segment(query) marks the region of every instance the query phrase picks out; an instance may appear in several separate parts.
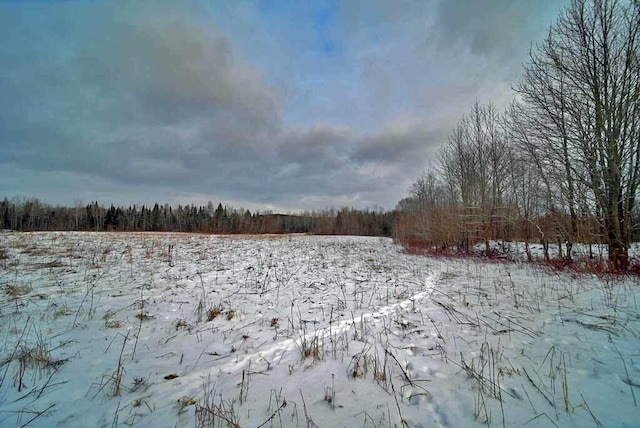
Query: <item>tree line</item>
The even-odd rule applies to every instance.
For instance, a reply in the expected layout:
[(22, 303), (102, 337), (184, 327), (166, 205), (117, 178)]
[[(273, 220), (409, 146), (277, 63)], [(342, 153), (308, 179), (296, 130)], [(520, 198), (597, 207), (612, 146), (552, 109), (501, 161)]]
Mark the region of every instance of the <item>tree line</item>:
[(267, 234), (298, 233), (376, 236), (391, 236), (393, 223), (393, 214), (388, 212), (345, 208), (306, 212), (299, 215), (290, 215), (256, 212), (252, 213), (248, 210), (238, 210), (220, 203), (216, 206), (210, 202), (205, 206), (181, 205), (174, 207), (167, 204), (161, 205), (156, 202), (153, 206), (137, 205), (123, 207), (111, 205), (107, 208), (96, 201), (88, 204), (76, 203), (74, 207), (52, 206), (42, 202), (35, 198), (4, 198), (0, 203), (0, 229), (19, 231), (103, 231), (146, 232), (151, 231), (226, 234)]
[(410, 196), (400, 201), (397, 208), (401, 212), (394, 231), (402, 243), (436, 249), (456, 248), (463, 251), (480, 242), (490, 251), (490, 240), (524, 240), (530, 258), (529, 241), (541, 242), (547, 251), (549, 242), (559, 243), (561, 256), (570, 262), (573, 243), (606, 243), (609, 249), (609, 268), (624, 271), (628, 266), (628, 251), (632, 239), (638, 239), (639, 214), (636, 202), (640, 180), (640, 3), (636, 1), (606, 0), (573, 0), (549, 29), (547, 36), (531, 50), (529, 59), (523, 66), (523, 75), (515, 87), (516, 97), (505, 111), (499, 111), (492, 103), (482, 104), (477, 101), (450, 133), (447, 142), (438, 154), (436, 165), (426, 170), (410, 189)]

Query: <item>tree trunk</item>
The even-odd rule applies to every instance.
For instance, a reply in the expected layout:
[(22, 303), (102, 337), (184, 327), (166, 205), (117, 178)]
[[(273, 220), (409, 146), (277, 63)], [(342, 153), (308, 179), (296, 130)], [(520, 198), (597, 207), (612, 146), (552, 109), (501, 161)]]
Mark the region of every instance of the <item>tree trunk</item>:
[(609, 242), (609, 266), (610, 270), (615, 271), (626, 271), (628, 268), (628, 248), (623, 244), (617, 241)]

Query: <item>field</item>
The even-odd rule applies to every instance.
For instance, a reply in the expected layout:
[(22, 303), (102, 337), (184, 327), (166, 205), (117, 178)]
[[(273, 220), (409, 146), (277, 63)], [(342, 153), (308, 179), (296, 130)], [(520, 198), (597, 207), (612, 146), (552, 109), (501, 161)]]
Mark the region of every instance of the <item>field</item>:
[(638, 278), (550, 272), (537, 265), (423, 257), (406, 254), (390, 240), (381, 238), (294, 236), (229, 237), (179, 234), (1, 233), (0, 248), (0, 426), (59, 427), (181, 427), (186, 426), (299, 427), (475, 427), (488, 426), (533, 427), (640, 427), (640, 319)]

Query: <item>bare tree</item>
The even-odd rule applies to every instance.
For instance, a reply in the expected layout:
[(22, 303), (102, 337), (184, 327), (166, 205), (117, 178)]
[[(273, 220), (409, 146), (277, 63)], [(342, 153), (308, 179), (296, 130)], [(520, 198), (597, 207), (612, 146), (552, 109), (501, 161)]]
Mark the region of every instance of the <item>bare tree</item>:
[(503, 207), (508, 164), (506, 142), (500, 122), (500, 116), (492, 104), (482, 105), (477, 100), (468, 115), (463, 117), (451, 133), (446, 144), (440, 152), (440, 158), (443, 180), (447, 184), (451, 202), (458, 206), (457, 214), (460, 218), (460, 228), (465, 234), (463, 245), (468, 248), (472, 240), (480, 238), (484, 239), (486, 251), (490, 248), (489, 241), (496, 238), (501, 227), (501, 211)]
[(640, 181), (640, 61), (639, 47), (640, 8), (632, 2), (613, 0), (573, 0), (550, 29), (547, 37), (531, 55), (518, 90), (525, 104), (536, 142), (530, 152), (538, 156), (545, 155), (554, 162), (561, 175), (555, 182), (561, 185), (562, 194), (571, 213), (573, 235), (577, 231), (576, 196), (577, 181), (585, 189), (606, 233), (611, 267), (619, 269), (627, 269), (631, 226), (631, 218)]

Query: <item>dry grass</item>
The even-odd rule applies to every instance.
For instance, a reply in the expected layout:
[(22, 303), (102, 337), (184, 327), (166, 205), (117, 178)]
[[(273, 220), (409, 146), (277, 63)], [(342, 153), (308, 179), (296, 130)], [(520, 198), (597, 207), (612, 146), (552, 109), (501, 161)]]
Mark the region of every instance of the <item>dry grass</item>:
[(178, 330), (182, 328), (186, 328), (187, 327), (187, 323), (186, 320), (181, 319), (177, 319), (179, 320), (176, 320), (175, 325), (176, 330)]
[(122, 323), (121, 321), (116, 319), (112, 319), (114, 313), (113, 313), (109, 311), (102, 317), (105, 321), (105, 327), (108, 328), (118, 328), (122, 327)]
[(218, 237), (222, 239), (237, 240), (274, 240), (281, 239), (290, 238), (291, 234), (244, 234), (242, 235), (221, 235)]
[(239, 428), (239, 416), (234, 407), (235, 401), (224, 400), (221, 394), (216, 394), (215, 385), (211, 384), (210, 378), (203, 386), (204, 392), (203, 398), (196, 403), (195, 412), (196, 428), (225, 427), (234, 428)]
[(211, 321), (215, 319), (222, 314), (222, 308), (218, 306), (217, 306), (207, 310), (207, 321)]
[(33, 289), (31, 285), (28, 284), (24, 285), (7, 284), (4, 288), (5, 294), (10, 298), (17, 298), (24, 295), (31, 293)]
[(70, 315), (71, 313), (70, 309), (66, 303), (64, 303), (61, 305), (56, 307), (53, 311), (52, 316), (53, 320), (55, 320), (61, 317)]
[(135, 317), (142, 321), (144, 321), (154, 319), (154, 316), (150, 315), (149, 314), (140, 312), (141, 313), (136, 314)]
[(122, 322), (118, 320), (109, 320), (105, 321), (105, 327), (110, 328), (118, 328), (122, 327)]
[(299, 346), (301, 354), (304, 359), (311, 358), (316, 361), (324, 360), (324, 345), (322, 340), (320, 336), (320, 333), (316, 332), (310, 338), (304, 335), (301, 340)]
[[(40, 331), (32, 328), (28, 317), (24, 328), (18, 340), (15, 345), (12, 354), (0, 361), (0, 367), (4, 367), (3, 373), (0, 379), (0, 388), (7, 379), (9, 369), (15, 362), (17, 365), (13, 379), (14, 386), (19, 392), (28, 386), (24, 382), (25, 377), (31, 373), (31, 379), (42, 378), (48, 376), (50, 381), (52, 376), (56, 373), (59, 367), (69, 360), (56, 358), (51, 354), (51, 350), (48, 343), (45, 339)], [(32, 332), (36, 342), (31, 344), (26, 341), (30, 331)], [(47, 386), (49, 382), (48, 380), (39, 391), (31, 390), (38, 393), (38, 398)]]
[(11, 245), (11, 248), (18, 249), (25, 249), (29, 247), (29, 243), (25, 242), (25, 240), (23, 239), (22, 239), (14, 241)]
[(191, 406), (196, 404), (196, 400), (192, 397), (184, 396), (177, 400), (176, 406), (175, 406), (178, 412), (179, 413), (183, 413), (188, 406)]
[(40, 268), (58, 268), (65, 267), (65, 264), (58, 260), (42, 263), (35, 265)]
[(26, 247), (20, 252), (23, 254), (27, 254), (31, 256), (40, 256), (51, 255), (52, 253), (50, 249), (46, 248), (30, 247)]

